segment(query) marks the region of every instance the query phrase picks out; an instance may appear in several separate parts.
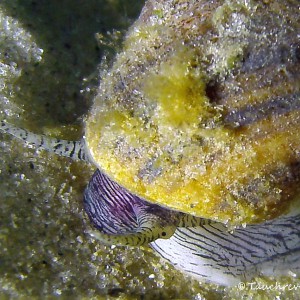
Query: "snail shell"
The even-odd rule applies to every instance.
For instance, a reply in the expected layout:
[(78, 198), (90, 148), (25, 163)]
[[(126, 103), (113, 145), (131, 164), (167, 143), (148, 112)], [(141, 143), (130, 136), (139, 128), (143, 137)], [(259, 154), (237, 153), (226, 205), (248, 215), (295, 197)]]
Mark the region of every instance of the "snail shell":
[[(300, 140), (299, 43), (298, 1), (273, 1), (269, 4), (234, 1), (225, 2), (219, 1), (147, 1), (141, 16), (127, 36), (124, 47), (124, 52), (119, 55), (110, 73), (101, 83), (98, 95), (86, 123), (86, 137), (87, 147), (96, 166), (131, 192), (150, 202), (158, 204), (167, 208), (233, 225), (256, 223), (277, 217), (290, 209), (290, 205), (299, 201), (300, 159)], [(278, 17), (284, 12), (284, 18)]]
[[(300, 264), (299, 240), (300, 122), (300, 55), (298, 11), (299, 5), (297, 1), (248, 2), (234, 1), (147, 1), (143, 12), (125, 41), (125, 50), (118, 57), (111, 71), (101, 84), (99, 94), (87, 119), (86, 134), (88, 150), (95, 164), (111, 178), (127, 189), (126, 193), (137, 195), (143, 203), (143, 199), (173, 211), (168, 224), (176, 227), (175, 232), (168, 240), (158, 239), (151, 243), (154, 249), (180, 269), (195, 277), (224, 285), (231, 285), (258, 275), (299, 274)], [(162, 224), (159, 220), (146, 229), (160, 228)], [(188, 225), (183, 221), (184, 215), (192, 216)], [(133, 230), (124, 231), (124, 226), (120, 232), (125, 236)], [(225, 224), (237, 227), (232, 231)]]

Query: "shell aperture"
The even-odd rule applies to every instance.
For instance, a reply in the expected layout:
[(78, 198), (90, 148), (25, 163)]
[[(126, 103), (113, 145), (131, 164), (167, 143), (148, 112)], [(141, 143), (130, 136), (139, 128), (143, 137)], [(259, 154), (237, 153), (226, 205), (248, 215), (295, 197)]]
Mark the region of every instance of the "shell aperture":
[(134, 245), (135, 246), (146, 244), (158, 238), (169, 238), (174, 232), (176, 228), (176, 222), (172, 222), (175, 218), (170, 211), (162, 209), (157, 205), (149, 203), (130, 193), (98, 170), (96, 170), (87, 187), (84, 194), (84, 207), (90, 219), (98, 231), (91, 232), (92, 235), (103, 243), (112, 244)]

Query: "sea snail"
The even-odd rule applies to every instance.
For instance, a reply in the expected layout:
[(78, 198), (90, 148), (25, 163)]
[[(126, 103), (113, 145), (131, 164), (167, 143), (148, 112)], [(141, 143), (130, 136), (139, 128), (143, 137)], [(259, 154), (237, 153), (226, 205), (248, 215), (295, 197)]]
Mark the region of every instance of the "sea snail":
[(124, 51), (118, 55), (112, 68), (101, 82), (98, 94), (86, 120), (85, 139), (79, 142), (56, 140), (33, 134), (2, 121), (1, 129), (27, 142), (61, 155), (91, 161), (97, 168), (84, 193), (84, 208), (98, 231), (91, 233), (101, 241), (116, 244), (140, 245), (148, 243), (167, 260), (194, 277), (224, 285), (232, 285), (257, 275), (300, 274), (300, 268), (300, 79), (300, 51), (298, 14), (299, 1), (149, 1), (124, 41)]

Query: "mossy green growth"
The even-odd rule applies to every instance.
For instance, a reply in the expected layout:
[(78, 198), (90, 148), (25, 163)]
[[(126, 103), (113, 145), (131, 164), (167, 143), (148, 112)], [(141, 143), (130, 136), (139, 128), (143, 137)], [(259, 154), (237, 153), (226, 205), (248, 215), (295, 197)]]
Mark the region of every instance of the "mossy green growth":
[(155, 9), (153, 12), (153, 14), (159, 18), (162, 18), (163, 16), (163, 10), (161, 9)]
[(159, 73), (151, 74), (147, 77), (144, 87), (145, 97), (152, 99), (157, 102), (157, 109), (156, 122), (166, 126), (183, 127), (187, 125), (196, 128), (200, 122), (213, 116), (213, 111), (205, 92), (206, 85), (204, 76), (199, 69), (195, 67), (196, 63), (194, 60), (196, 56), (193, 50), (181, 49), (167, 61), (161, 65)]
[(255, 14), (256, 6), (251, 3), (251, 1), (229, 1), (218, 7), (212, 15), (211, 22), (212, 26), (218, 33), (218, 40), (208, 45), (207, 50), (207, 55), (213, 57), (212, 62), (212, 70), (215, 75), (223, 75), (227, 74), (239, 64), (244, 56), (244, 52), (248, 45), (248, 39), (251, 15)]

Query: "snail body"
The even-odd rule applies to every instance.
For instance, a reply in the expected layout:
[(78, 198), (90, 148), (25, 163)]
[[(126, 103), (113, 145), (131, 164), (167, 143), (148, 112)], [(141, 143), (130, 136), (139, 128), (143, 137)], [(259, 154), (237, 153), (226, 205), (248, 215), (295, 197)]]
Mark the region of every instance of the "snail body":
[[(85, 139), (73, 142), (39, 136), (1, 121), (1, 130), (36, 146), (67, 157), (90, 161), (97, 168), (86, 189), (84, 196), (84, 207), (96, 230), (90, 233), (102, 242), (137, 246), (149, 243), (163, 257), (192, 276), (220, 284), (231, 285), (260, 274), (278, 275), (290, 272), (298, 274), (300, 270), (300, 228), (299, 224), (300, 178), (300, 62), (299, 25), (296, 18), (298, 1), (288, 1), (288, 5), (274, 0), (270, 4), (235, 1), (149, 1), (124, 41), (124, 51), (118, 55), (112, 68), (101, 82), (98, 94), (86, 120)], [(282, 12), (286, 18), (278, 18), (278, 11)]]
[[(227, 286), (232, 286), (237, 284), (241, 281), (249, 280), (258, 275), (271, 276), (300, 274), (300, 249), (299, 245), (300, 221), (300, 213), (295, 210), (294, 214), (284, 216), (259, 224), (254, 224), (237, 228), (233, 231), (229, 231), (226, 225), (207, 219), (194, 217), (188, 214), (171, 211), (145, 201), (134, 195), (102, 173), (98, 169), (89, 183), (89, 187), (85, 190), (84, 201), (85, 209), (94, 225), (100, 231), (90, 233), (101, 242), (116, 244), (121, 242), (127, 245), (142, 245), (148, 242), (154, 250), (181, 270), (197, 279)], [(144, 229), (148, 229), (146, 235)]]

